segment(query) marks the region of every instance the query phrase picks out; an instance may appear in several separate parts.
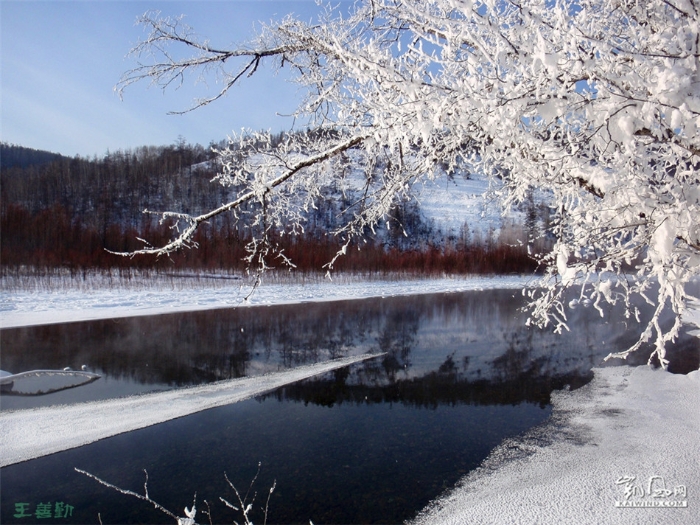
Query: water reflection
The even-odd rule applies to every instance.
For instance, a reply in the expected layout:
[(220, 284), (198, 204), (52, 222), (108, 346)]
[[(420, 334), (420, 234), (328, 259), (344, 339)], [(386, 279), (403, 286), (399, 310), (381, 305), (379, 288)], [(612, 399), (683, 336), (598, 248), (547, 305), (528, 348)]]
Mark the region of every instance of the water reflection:
[[(431, 381), (434, 374), (455, 383), (484, 381), (519, 384), (536, 379), (566, 377), (571, 383), (588, 376), (591, 367), (600, 365), (605, 354), (627, 348), (639, 330), (625, 318), (622, 309), (609, 308), (603, 320), (595, 310), (582, 308), (570, 312), (570, 332), (559, 335), (525, 326), (522, 296), (509, 290), (488, 291), (282, 306), (233, 309), (10, 329), (2, 330), (3, 368), (12, 372), (39, 369), (79, 368), (83, 364), (104, 378), (86, 387), (37, 399), (0, 399), (3, 410), (106, 398), (278, 371), (290, 367), (367, 352), (386, 352), (385, 358), (370, 365), (353, 381), (386, 386), (409, 380)], [(698, 367), (698, 339), (684, 335), (674, 346), (677, 355), (688, 359), (672, 359), (672, 366)], [(640, 352), (632, 362), (646, 361), (646, 356)]]
[[(592, 379), (592, 372), (580, 373), (576, 372), (549, 377), (538, 375), (531, 370), (527, 370), (510, 378), (493, 380), (481, 379), (470, 381), (455, 371), (440, 369), (420, 377), (388, 382), (375, 382), (353, 381), (350, 369), (342, 369), (324, 377), (316, 378), (283, 387), (270, 394), (262, 395), (261, 399), (273, 398), (282, 401), (293, 401), (331, 407), (337, 404), (371, 404), (394, 403), (417, 408), (437, 408), (441, 405), (454, 406), (462, 404), (473, 405), (516, 405), (520, 403), (536, 404), (543, 408), (549, 404), (551, 391), (565, 387), (578, 388)], [(359, 377), (372, 375), (361, 369), (362, 365), (352, 372)], [(454, 366), (452, 359), (448, 357), (449, 366)]]

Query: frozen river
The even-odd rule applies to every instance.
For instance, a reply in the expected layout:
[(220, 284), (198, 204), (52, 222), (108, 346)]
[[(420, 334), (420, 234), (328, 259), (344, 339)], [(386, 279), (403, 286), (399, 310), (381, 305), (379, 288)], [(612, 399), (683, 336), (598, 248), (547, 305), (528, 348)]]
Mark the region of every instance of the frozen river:
[[(48, 396), (2, 396), (3, 416), (36, 413), (49, 434), (67, 425), (94, 433), (90, 403), (125, 404), (124, 395), (138, 393), (138, 409), (130, 409), (131, 419), (139, 411), (145, 418), (139, 428), (80, 447), (2, 468), (2, 522), (12, 523), (16, 503), (62, 502), (74, 508), (73, 522), (94, 522), (99, 511), (104, 523), (173, 520), (141, 503), (104, 487), (72, 470), (75, 466), (131, 490), (142, 490), (144, 467), (149, 471), (149, 489), (156, 500), (180, 514), (197, 490), (199, 501), (211, 501), (216, 520), (233, 520), (217, 499), (232, 497), (223, 477), (224, 470), (238, 488), (245, 487), (262, 461), (263, 467), (257, 485), (262, 494), (276, 480), (277, 485), (270, 503), (270, 522), (393, 523), (408, 519), (468, 476), (477, 476), (479, 465), (494, 464), (494, 449), (529, 432), (545, 432), (552, 411), (551, 392), (570, 384), (573, 388), (590, 381), (603, 356), (628, 342), (630, 328), (613, 312), (603, 321), (588, 309), (575, 312), (572, 333), (562, 337), (525, 328), (520, 296), (509, 290), (377, 298), (369, 300), (306, 303), (301, 306), (266, 306), (3, 329), (3, 367), (13, 370), (86, 365), (103, 377), (91, 384)], [(281, 382), (249, 392), (248, 400), (202, 411), (197, 388), (279, 376)], [(360, 359), (367, 353), (381, 356), (298, 381), (293, 371), (322, 365), (333, 359)], [(164, 409), (184, 404), (164, 396), (187, 392), (190, 387), (193, 408), (165, 421)], [(489, 492), (482, 495), (474, 486), (498, 482), (498, 473), (468, 486), (474, 504), (489, 510)], [(461, 521), (459, 508), (440, 500), (438, 521), (428, 515), (427, 522)], [(689, 335), (679, 347), (678, 355), (692, 355), (698, 344)], [(60, 403), (69, 403), (78, 421), (61, 417)], [(565, 404), (589, 387), (554, 396)], [(550, 476), (557, 487), (552, 472), (538, 473), (540, 485)], [(500, 502), (505, 523), (509, 504)], [(506, 473), (512, 458), (496, 470)], [(537, 444), (552, 443), (556, 438), (537, 439)], [(615, 478), (608, 497), (616, 498)], [(509, 480), (518, 485), (518, 477), (511, 472)], [(686, 398), (691, 390), (678, 389)]]

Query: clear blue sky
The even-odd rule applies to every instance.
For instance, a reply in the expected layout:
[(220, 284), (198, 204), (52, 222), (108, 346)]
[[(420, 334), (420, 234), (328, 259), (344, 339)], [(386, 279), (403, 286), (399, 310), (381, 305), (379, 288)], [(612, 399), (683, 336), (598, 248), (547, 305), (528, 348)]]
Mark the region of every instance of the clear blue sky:
[(146, 82), (134, 85), (125, 92), (124, 100), (120, 100), (113, 88), (124, 72), (136, 65), (135, 59), (126, 55), (146, 32), (135, 24), (137, 17), (150, 10), (159, 10), (164, 15), (185, 15), (185, 22), (217, 47), (230, 46), (251, 38), (259, 21), (269, 22), (292, 12), (304, 20), (314, 19), (321, 9), (313, 0), (127, 1), (62, 1), (0, 0), (1, 42), (0, 75), (0, 140), (68, 155), (101, 156), (111, 151), (139, 146), (173, 144), (180, 135), (191, 143), (206, 145), (212, 140), (218, 141), (243, 128), (280, 130), (292, 127), (291, 119), (275, 115), (293, 110), (300, 92), (281, 75), (273, 76), (269, 69), (250, 79), (213, 105), (181, 116), (167, 115), (167, 111), (188, 109), (195, 97), (202, 97), (217, 91), (217, 85), (195, 84), (194, 78), (177, 91), (149, 87)]

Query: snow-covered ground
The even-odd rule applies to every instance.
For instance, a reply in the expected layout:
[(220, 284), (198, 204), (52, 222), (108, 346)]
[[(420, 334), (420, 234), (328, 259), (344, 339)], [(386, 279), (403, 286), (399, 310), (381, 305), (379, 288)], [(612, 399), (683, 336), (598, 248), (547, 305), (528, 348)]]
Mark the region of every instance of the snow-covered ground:
[(684, 375), (675, 375), (643, 366), (594, 369), (595, 377), (591, 383), (573, 392), (553, 392), (553, 417), (546, 425), (521, 438), (508, 441), (495, 450), (482, 467), (470, 475), (455, 489), (431, 505), (413, 524), (576, 523), (581, 524), (698, 524), (697, 506), (700, 501), (700, 470), (697, 465), (700, 454), (700, 414), (697, 407), (700, 402), (700, 370)]
[[(445, 233), (457, 234), (466, 222), (472, 233), (478, 231), (482, 237), (491, 229), (497, 234), (500, 229), (502, 220), (502, 207), (497, 203), (485, 198), (490, 182), (484, 177), (474, 174), (469, 180), (459, 176), (451, 180), (444, 177), (439, 180), (426, 180), (421, 184), (414, 187), (414, 193), (425, 219), (433, 222), (435, 226)], [(522, 221), (522, 214), (512, 211), (509, 215), (509, 219)]]
[[(595, 370), (594, 382), (576, 391), (555, 394), (553, 416), (547, 424), (518, 439), (508, 441), (492, 453), (481, 469), (468, 476), (455, 490), (433, 504), (419, 518), (417, 523), (697, 523), (697, 507), (700, 502), (700, 469), (696, 468), (700, 451), (700, 371), (685, 375), (622, 366)], [(278, 304), (394, 295), (522, 286), (530, 277), (441, 279), (421, 281), (360, 281), (272, 284), (261, 286), (247, 302), (242, 302), (249, 289), (238, 284), (165, 289), (143, 288), (130, 290), (122, 287), (71, 292), (67, 289), (3, 292), (0, 298), (1, 327), (5, 327), (225, 307), (247, 304)], [(62, 418), (65, 409), (53, 409), (53, 418), (36, 417), (37, 410), (0, 413), (0, 440), (2, 464), (13, 463), (12, 448), (20, 439), (11, 431), (34, 419), (51, 431), (41, 432), (51, 443), (53, 434), (52, 420)], [(23, 460), (50, 448), (50, 443), (43, 443), (19, 454)], [(92, 423), (81, 429), (81, 440), (88, 442), (100, 438), (101, 434), (91, 435)], [(700, 326), (700, 314), (697, 307), (686, 320)], [(175, 390), (167, 403), (174, 406), (184, 402)], [(282, 381), (297, 380), (291, 375)]]
[(94, 288), (73, 288), (59, 284), (27, 291), (4, 291), (0, 293), (0, 328), (149, 315), (232, 307), (344, 300), (374, 297), (421, 294), (503, 288), (519, 288), (533, 280), (532, 276), (502, 276), (498, 277), (460, 277), (420, 280), (381, 280), (371, 281), (343, 278), (333, 281), (326, 279), (316, 279), (306, 282), (264, 283), (251, 295), (251, 285), (247, 282), (222, 279), (215, 283), (204, 283), (200, 280), (191, 281), (189, 286), (184, 278), (162, 282), (162, 286), (146, 286), (135, 283), (106, 286), (106, 282), (93, 281)]

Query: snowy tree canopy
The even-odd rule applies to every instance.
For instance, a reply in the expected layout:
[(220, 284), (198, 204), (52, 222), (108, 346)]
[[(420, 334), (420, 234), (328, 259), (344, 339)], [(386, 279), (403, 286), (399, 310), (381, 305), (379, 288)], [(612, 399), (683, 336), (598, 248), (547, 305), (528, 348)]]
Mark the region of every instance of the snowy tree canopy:
[[(412, 184), (441, 175), (448, 168), (468, 167), (490, 175), (506, 209), (523, 201), (534, 188), (546, 192), (557, 215), (551, 230), (557, 240), (553, 251), (541, 259), (547, 270), (540, 286), (529, 291), (533, 324), (566, 329), (565, 289), (582, 282), (580, 302), (599, 308), (604, 302), (625, 301), (632, 317), (638, 314), (630, 299), (637, 294), (656, 305), (656, 313), (630, 352), (649, 340), (655, 343), (658, 359), (666, 365), (664, 346), (677, 335), (688, 297), (685, 287), (700, 269), (700, 72), (700, 17), (695, 0), (482, 0), (371, 0), (358, 4), (349, 17), (329, 10), (319, 23), (305, 23), (290, 17), (262, 28), (256, 40), (232, 49), (214, 49), (180, 21), (148, 14), (141, 20), (150, 33), (133, 51), (145, 60), (123, 77), (118, 90), (144, 79), (164, 88), (183, 81), (189, 71), (217, 79), (222, 89), (210, 98), (196, 101), (192, 109), (215, 101), (265, 63), (274, 68), (290, 68), (306, 94), (294, 116), (310, 126), (307, 134), (291, 134), (278, 146), (254, 134), (237, 137), (238, 145), (220, 152), (223, 168), (218, 180), (237, 189), (238, 198), (204, 215), (165, 214), (186, 225), (168, 246), (143, 249), (143, 253), (165, 254), (188, 244), (197, 226), (215, 215), (239, 209), (243, 203), (258, 202), (256, 218), (264, 233), (250, 245), (250, 261), (260, 263), (271, 248), (264, 232), (279, 226), (292, 233), (304, 228), (304, 212), (328, 186), (344, 188), (351, 166), (381, 167), (367, 170), (362, 196), (350, 209), (352, 218), (336, 233), (346, 242), (385, 219), (393, 205), (410, 197)], [(660, 314), (671, 308), (677, 321), (671, 328), (661, 328)]]

